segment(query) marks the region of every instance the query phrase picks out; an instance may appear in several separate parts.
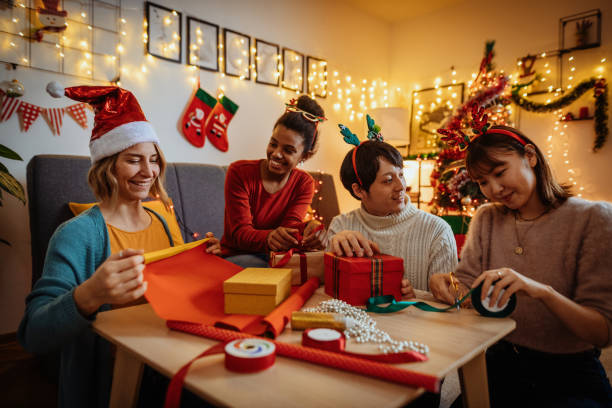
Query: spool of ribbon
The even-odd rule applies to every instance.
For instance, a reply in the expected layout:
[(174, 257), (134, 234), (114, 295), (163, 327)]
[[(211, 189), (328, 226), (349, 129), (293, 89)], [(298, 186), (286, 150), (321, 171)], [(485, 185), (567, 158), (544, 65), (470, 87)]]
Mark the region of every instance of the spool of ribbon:
[(262, 371), (270, 367), (274, 364), (276, 356), (276, 348), (274, 343), (263, 339), (255, 338), (249, 338), (234, 340), (226, 344), (224, 349), (225, 353), (225, 367), (231, 371), (243, 373), (250, 373)]
[[(421, 301), (405, 301), (397, 302), (392, 295), (387, 295), (369, 298), (366, 304), (366, 311), (376, 313), (391, 313), (402, 310), (408, 307), (413, 306), (423, 311), (436, 312), (445, 312), (452, 309), (461, 304), (470, 297), (474, 308), (482, 315), (486, 317), (505, 317), (511, 314), (514, 310), (516, 306), (516, 296), (514, 293), (503, 307), (494, 306), (489, 306), (489, 296), (482, 302), (481, 298), (482, 282), (480, 285), (469, 291), (466, 295), (451, 306), (440, 308), (433, 306)], [(488, 295), (490, 296), (495, 283), (489, 289)], [(382, 308), (381, 304), (389, 304)]]
[(346, 338), (342, 332), (338, 330), (325, 328), (315, 328), (311, 329), (308, 329), (303, 332), (302, 339), (302, 346), (311, 347), (334, 352), (341, 352), (345, 350)]

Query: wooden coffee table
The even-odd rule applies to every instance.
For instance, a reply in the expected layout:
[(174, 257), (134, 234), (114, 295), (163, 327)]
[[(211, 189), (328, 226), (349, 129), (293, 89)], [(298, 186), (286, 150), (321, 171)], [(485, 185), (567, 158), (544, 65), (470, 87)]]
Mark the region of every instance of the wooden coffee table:
[[(417, 398), (424, 390), (278, 356), (273, 368), (253, 374), (241, 374), (228, 371), (224, 368), (223, 354), (202, 358), (193, 364), (185, 380), (185, 387), (212, 404), (228, 406), (297, 407), (399, 407)], [(423, 312), (413, 307), (391, 314), (373, 314), (378, 326), (397, 340), (413, 340), (429, 345), (429, 361), (399, 365), (406, 369), (443, 378), (454, 369), (459, 369), (464, 401), (468, 407), (489, 407), (485, 357), (485, 349), (515, 329), (516, 323), (508, 318), (499, 319), (482, 317), (473, 310), (464, 310), (441, 313)], [(164, 321), (155, 314), (149, 304), (99, 313), (93, 327), (97, 333), (117, 346), (117, 350), (110, 407), (132, 407), (137, 401), (143, 362), (167, 377), (171, 377), (186, 363), (216, 342), (208, 339), (168, 329)], [(292, 331), (289, 327), (276, 340), (300, 344), (302, 331)], [(357, 352), (376, 352), (376, 345), (356, 344), (349, 341), (347, 350)], [(313, 306), (329, 298), (320, 287), (304, 307)], [(417, 297), (431, 302), (431, 296), (426, 292), (418, 292)]]

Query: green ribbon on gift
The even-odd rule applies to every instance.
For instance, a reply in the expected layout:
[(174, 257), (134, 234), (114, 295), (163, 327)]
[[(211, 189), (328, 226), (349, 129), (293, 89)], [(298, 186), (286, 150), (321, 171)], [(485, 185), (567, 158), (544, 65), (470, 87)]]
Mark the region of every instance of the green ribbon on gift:
[[(442, 308), (438, 308), (421, 301), (403, 301), (397, 302), (393, 295), (388, 295), (373, 297), (369, 298), (366, 303), (366, 311), (376, 313), (391, 313), (403, 310), (408, 307), (413, 306), (421, 310), (431, 312), (444, 312), (456, 308), (460, 305), (470, 296), (475, 309), (482, 315), (488, 317), (506, 317), (512, 313), (516, 306), (516, 294), (512, 295), (505, 308), (497, 312), (492, 312), (488, 310), (482, 305), (481, 296), (482, 283), (478, 286), (470, 290), (467, 294), (450, 306)], [(388, 304), (388, 306), (382, 307), (381, 304)]]

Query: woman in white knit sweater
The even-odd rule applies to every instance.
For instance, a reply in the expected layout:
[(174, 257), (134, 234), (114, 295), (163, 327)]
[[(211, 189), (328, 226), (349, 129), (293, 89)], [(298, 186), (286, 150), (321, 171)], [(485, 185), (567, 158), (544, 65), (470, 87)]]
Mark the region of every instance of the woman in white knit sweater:
[(341, 166), (340, 175), (343, 184), (353, 197), (361, 201), (361, 208), (347, 213), (336, 216), (331, 222), (328, 233), (328, 250), (335, 252), (339, 256), (372, 256), (375, 251), (403, 258), (404, 262), (404, 278), (402, 292), (405, 296), (414, 296), (413, 288), (427, 291), (429, 278), (436, 273), (447, 273), (453, 270), (457, 263), (457, 253), (455, 240), (450, 226), (442, 219), (414, 207), (409, 201), (405, 193), (406, 185), (403, 174), (403, 161), (400, 153), (392, 146), (382, 141), (370, 140), (362, 143), (347, 154)]
[[(482, 193), (493, 202), (480, 208), (470, 224), (467, 238), (456, 273), (464, 292), (482, 283), (483, 298), (493, 286), (489, 304), (504, 305), (512, 294), (517, 295), (517, 306), (511, 316), (517, 323), (516, 330), (487, 350), (487, 366), (491, 407), (612, 407), (612, 389), (599, 360), (599, 348), (609, 346), (612, 341), (612, 290), (610, 246), (612, 241), (612, 205), (604, 202), (591, 202), (573, 197), (566, 188), (555, 181), (541, 151), (517, 129), (495, 126), (470, 141), (466, 158), (468, 172), (479, 183)], [(448, 275), (433, 276), (430, 283), (433, 294), (439, 299), (451, 304), (455, 299)]]

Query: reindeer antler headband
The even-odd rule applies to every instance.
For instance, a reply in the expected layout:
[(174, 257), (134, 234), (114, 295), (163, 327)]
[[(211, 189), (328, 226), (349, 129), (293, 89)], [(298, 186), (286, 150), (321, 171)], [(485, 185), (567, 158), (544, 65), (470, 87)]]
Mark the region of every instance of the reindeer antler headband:
[[(471, 118), (470, 122), (472, 137), (462, 131), (461, 119), (454, 119), (445, 130), (444, 128), (437, 129), (437, 132), (442, 135), (442, 140), (451, 146), (457, 146), (460, 150), (464, 150), (478, 137), (490, 132), (491, 125), (488, 121), (488, 115), (484, 112), (484, 108), (479, 106), (476, 102), (470, 105)], [(513, 132), (503, 129), (494, 129), (494, 133), (503, 134), (516, 140), (524, 147), (527, 143), (520, 136)]]
[[(343, 140), (348, 144), (354, 145), (352, 153), (352, 163), (356, 178), (361, 186), (364, 186), (358, 174), (356, 163), (356, 154), (357, 150), (361, 143), (359, 139), (355, 134), (351, 132), (349, 128), (341, 124), (338, 124), (340, 131), (341, 135), (343, 135)], [(368, 128), (367, 136), (368, 140), (373, 141), (383, 142), (384, 140), (382, 134), (380, 133), (381, 129), (369, 115), (366, 115), (366, 119)]]
[(288, 102), (290, 103), (285, 103), (286, 109), (285, 107), (285, 112), (294, 112), (301, 113), (302, 117), (307, 120), (315, 124), (315, 129), (313, 137), (313, 141), (312, 146), (315, 146), (318, 128), (319, 123), (328, 119), (323, 116), (318, 116), (306, 111), (300, 109), (297, 105), (297, 100), (293, 98)]

